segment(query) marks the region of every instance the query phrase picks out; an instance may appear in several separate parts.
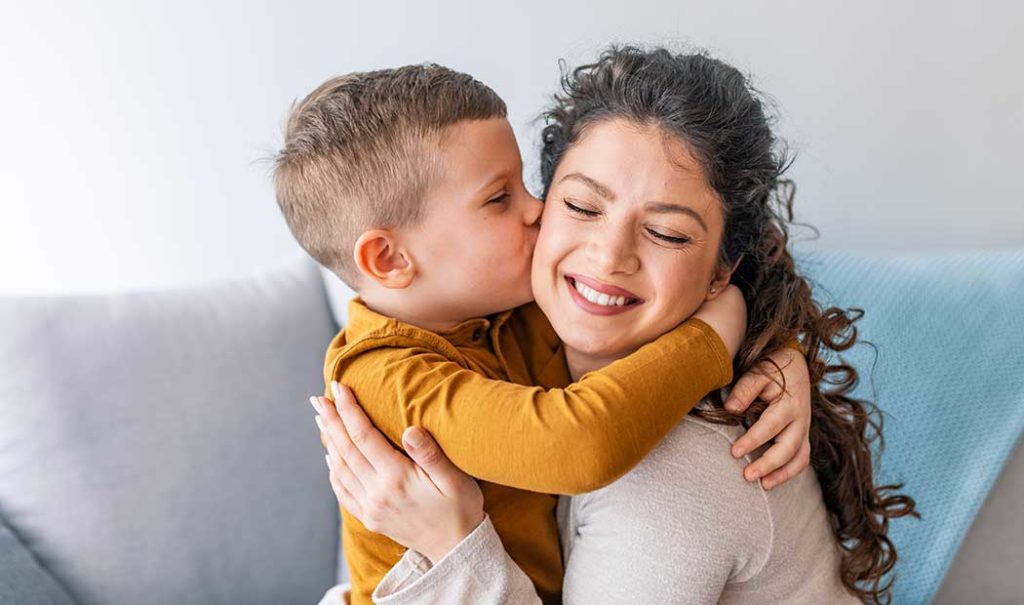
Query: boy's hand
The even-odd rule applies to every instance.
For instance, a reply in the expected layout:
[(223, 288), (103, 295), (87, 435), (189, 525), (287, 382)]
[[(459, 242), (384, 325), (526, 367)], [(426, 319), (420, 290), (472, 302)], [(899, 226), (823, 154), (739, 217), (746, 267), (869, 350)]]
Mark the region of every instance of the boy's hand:
[(310, 399), (319, 414), (316, 418), (328, 450), (327, 458), (331, 486), (340, 504), (371, 531), (385, 535), (395, 541), (422, 554), (435, 564), (484, 520), (482, 492), (474, 479), (454, 466), (428, 432), (420, 427), (409, 427), (403, 435), (403, 445), (412, 460), (401, 455), (372, 423), (360, 407), (349, 389), (333, 382), (334, 403), (324, 397)]
[[(761, 478), (764, 489), (769, 490), (795, 476), (810, 464), (809, 432), (811, 421), (811, 410), (809, 372), (806, 361), (801, 353), (790, 348), (780, 348), (768, 356), (782, 369), (782, 373), (766, 360), (744, 375), (735, 383), (725, 404), (726, 409), (738, 414), (747, 409), (755, 398), (770, 402), (758, 421), (732, 446), (732, 454), (737, 458), (755, 450), (773, 438), (776, 442), (759, 458), (744, 469), (744, 476), (749, 482)], [(785, 377), (786, 391), (780, 387)]]
[(714, 299), (703, 303), (693, 315), (709, 324), (721, 338), (730, 354), (734, 358), (738, 352), (746, 334), (747, 309), (742, 293), (737, 286), (730, 284)]

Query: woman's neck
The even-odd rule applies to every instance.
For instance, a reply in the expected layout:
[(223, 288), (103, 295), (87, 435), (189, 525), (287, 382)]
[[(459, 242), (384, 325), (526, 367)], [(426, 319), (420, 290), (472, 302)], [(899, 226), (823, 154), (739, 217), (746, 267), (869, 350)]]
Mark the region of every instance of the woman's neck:
[(577, 381), (584, 375), (589, 372), (601, 369), (627, 354), (608, 356), (601, 356), (591, 354), (566, 346), (565, 351), (566, 362), (573, 382)]

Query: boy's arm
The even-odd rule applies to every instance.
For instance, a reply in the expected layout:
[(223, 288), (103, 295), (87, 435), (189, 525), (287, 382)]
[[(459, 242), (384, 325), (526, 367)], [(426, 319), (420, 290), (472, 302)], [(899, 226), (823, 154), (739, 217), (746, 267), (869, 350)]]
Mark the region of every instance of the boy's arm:
[(349, 386), (376, 426), (396, 444), (407, 426), (422, 426), (432, 433), (456, 466), (479, 479), (541, 493), (576, 494), (606, 486), (633, 467), (709, 392), (732, 381), (732, 359), (721, 338), (703, 321), (693, 317), (638, 351), (582, 378), (566, 388), (545, 390), (486, 378), (426, 348), (383, 348), (370, 350), (347, 361), (334, 378)]

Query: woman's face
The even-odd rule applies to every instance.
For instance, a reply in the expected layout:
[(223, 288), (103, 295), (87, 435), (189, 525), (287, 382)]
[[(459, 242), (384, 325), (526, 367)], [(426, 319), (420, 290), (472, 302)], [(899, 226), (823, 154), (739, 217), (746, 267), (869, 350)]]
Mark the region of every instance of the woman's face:
[(582, 355), (602, 365), (626, 355), (663, 334), (693, 314), (709, 294), (709, 288), (716, 275), (718, 250), (724, 229), (720, 200), (706, 181), (699, 164), (676, 137), (663, 135), (659, 129), (619, 119), (592, 124), (564, 155), (549, 188), (532, 265), (532, 284), (536, 300), (565, 344), (568, 355)]

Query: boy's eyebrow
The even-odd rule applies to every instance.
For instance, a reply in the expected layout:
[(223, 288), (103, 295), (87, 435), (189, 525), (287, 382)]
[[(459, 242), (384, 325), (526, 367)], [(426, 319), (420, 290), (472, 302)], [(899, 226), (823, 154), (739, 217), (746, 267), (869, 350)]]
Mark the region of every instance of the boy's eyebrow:
[(698, 212), (688, 206), (666, 202), (650, 202), (644, 207), (650, 212), (666, 214), (685, 214), (690, 216), (696, 220), (706, 233), (708, 229), (703, 219)]
[(587, 185), (596, 193), (600, 196), (610, 201), (615, 201), (615, 194), (609, 187), (589, 177), (578, 172), (574, 172), (566, 175), (558, 182), (561, 182), (570, 179), (579, 181)]
[(487, 179), (482, 186), (478, 189), (478, 193), (488, 193), (490, 189), (492, 189), (494, 185), (507, 179), (508, 177), (507, 173), (503, 171), (503, 172), (496, 174), (491, 178)]

